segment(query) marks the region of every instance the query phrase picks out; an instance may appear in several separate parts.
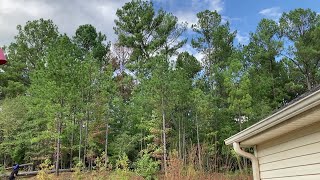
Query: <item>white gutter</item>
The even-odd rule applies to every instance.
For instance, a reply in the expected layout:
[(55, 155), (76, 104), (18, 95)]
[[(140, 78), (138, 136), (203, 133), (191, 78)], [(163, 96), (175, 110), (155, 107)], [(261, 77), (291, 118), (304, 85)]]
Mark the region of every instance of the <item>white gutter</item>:
[(307, 96), (292, 104), (277, 112), (272, 115), (253, 125), (244, 130), (229, 138), (225, 140), (225, 145), (230, 145), (235, 142), (241, 142), (250, 138), (257, 134), (266, 130), (293, 117), (319, 105), (320, 105), (320, 90), (318, 90)]
[(252, 164), (253, 178), (253, 180), (260, 180), (260, 172), (258, 160), (254, 155), (244, 151), (241, 149), (239, 143), (235, 142), (233, 142), (233, 147), (236, 153), (251, 160)]

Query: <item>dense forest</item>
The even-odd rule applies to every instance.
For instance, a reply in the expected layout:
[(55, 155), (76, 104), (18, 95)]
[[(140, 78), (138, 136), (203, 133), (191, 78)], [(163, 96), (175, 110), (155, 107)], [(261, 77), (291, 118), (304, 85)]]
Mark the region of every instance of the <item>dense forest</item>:
[[(10, 166), (15, 163), (33, 163), (38, 165), (49, 159), (57, 169), (74, 167), (80, 164), (84, 168), (90, 170), (99, 164), (107, 169), (128, 168), (144, 177), (150, 177), (159, 172), (166, 175), (171, 168), (168, 161), (175, 158), (182, 162), (184, 167), (192, 167), (198, 171), (223, 173), (250, 170), (250, 162), (237, 156), (230, 147), (224, 146), (224, 139), (251, 125), (320, 83), (320, 15), (309, 9), (296, 9), (282, 14), (278, 22), (270, 19), (262, 19), (254, 32), (250, 33), (250, 42), (246, 45), (236, 44), (235, 39), (237, 32), (230, 29), (230, 24), (215, 11), (206, 10), (197, 14), (197, 23), (192, 25), (180, 22), (173, 14), (160, 9), (156, 9), (150, 1), (133, 0), (117, 10), (114, 31), (118, 39), (114, 44), (108, 41), (108, 35), (97, 31), (95, 27), (89, 24), (79, 26), (72, 36), (60, 33), (53, 21), (43, 19), (33, 20), (17, 26), (17, 33), (12, 43), (3, 48), (7, 54), (8, 64), (1, 67), (0, 80), (0, 97), (1, 101), (0, 124), (0, 160), (3, 167)], [(181, 51), (187, 44), (203, 55), (202, 59), (196, 59), (193, 54)], [(192, 36), (185, 36), (186, 31), (193, 31)]]

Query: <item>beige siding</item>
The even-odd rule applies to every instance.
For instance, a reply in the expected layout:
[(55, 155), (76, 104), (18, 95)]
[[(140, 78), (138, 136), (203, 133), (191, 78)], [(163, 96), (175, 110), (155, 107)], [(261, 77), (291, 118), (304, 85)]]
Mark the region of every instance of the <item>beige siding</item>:
[(308, 175), (298, 176), (288, 177), (276, 178), (272, 178), (272, 180), (319, 180), (319, 173), (318, 175), (316, 174), (314, 175)]
[(264, 143), (257, 146), (257, 155), (259, 160), (260, 172), (261, 179), (284, 180), (320, 180), (320, 123), (317, 123), (310, 126), (294, 131), (282, 136)]

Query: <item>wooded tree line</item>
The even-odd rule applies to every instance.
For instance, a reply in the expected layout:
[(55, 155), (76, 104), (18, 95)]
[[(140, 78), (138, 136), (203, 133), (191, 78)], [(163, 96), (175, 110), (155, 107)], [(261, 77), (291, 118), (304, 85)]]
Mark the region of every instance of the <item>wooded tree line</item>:
[[(246, 168), (247, 162), (237, 157), (230, 147), (225, 146), (223, 140), (256, 122), (304, 92), (319, 84), (320, 36), (320, 15), (309, 9), (297, 9), (282, 14), (279, 22), (269, 19), (262, 19), (254, 32), (250, 33), (250, 41), (247, 45), (235, 44), (236, 31), (231, 31), (229, 22), (225, 22), (217, 12), (206, 10), (197, 14), (197, 23), (190, 26), (185, 23), (180, 23), (177, 17), (161, 9), (156, 11), (151, 1), (132, 0), (117, 10), (114, 30), (118, 38), (116, 43), (112, 44), (107, 40), (107, 36), (89, 24), (79, 26), (73, 36), (61, 34), (53, 21), (41, 19), (29, 21), (24, 25), (17, 25), (18, 32), (13, 42), (5, 48), (9, 62), (0, 74), (1, 96), (0, 131), (0, 161), (6, 166), (16, 162), (30, 162), (39, 163), (49, 158), (58, 167), (62, 168), (74, 167), (77, 162), (82, 161), (90, 169), (96, 157), (103, 157), (106, 165), (115, 167), (117, 160), (128, 158), (130, 167), (135, 168), (139, 164), (132, 163), (147, 155), (150, 161), (159, 161), (163, 172), (167, 171), (167, 160), (175, 154), (186, 165), (191, 165), (200, 170), (215, 172), (226, 172)], [(184, 45), (190, 45), (204, 56), (199, 62), (191, 53), (181, 51)], [(195, 34), (191, 37), (186, 37), (186, 32), (192, 30)]]

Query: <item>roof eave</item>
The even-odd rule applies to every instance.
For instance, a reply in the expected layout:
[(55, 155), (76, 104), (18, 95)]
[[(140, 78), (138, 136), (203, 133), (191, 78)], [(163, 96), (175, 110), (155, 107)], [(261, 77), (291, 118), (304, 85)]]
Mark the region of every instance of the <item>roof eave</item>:
[(312, 108), (320, 104), (320, 90), (318, 90), (294, 103), (277, 112), (266, 118), (238, 133), (225, 140), (225, 144), (227, 145), (231, 145), (235, 142), (240, 143), (245, 140), (249, 139), (257, 134), (267, 130), (270, 128), (275, 126), (291, 118)]

